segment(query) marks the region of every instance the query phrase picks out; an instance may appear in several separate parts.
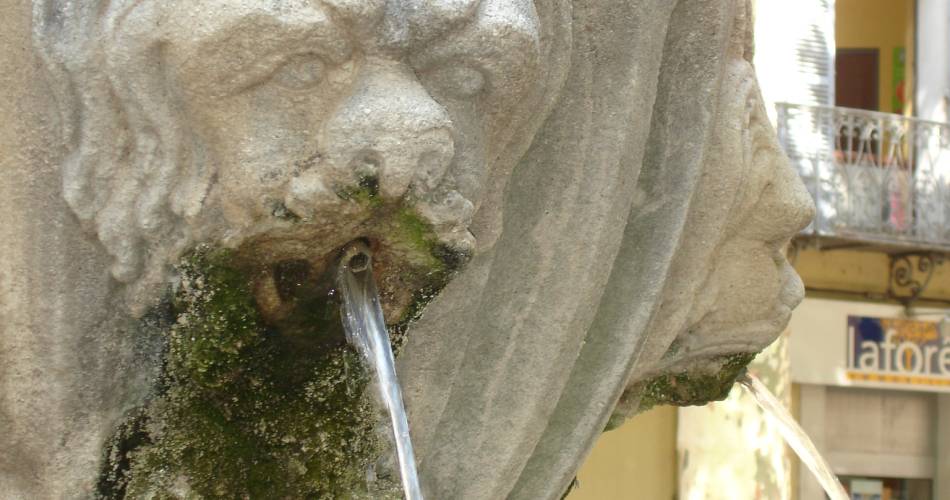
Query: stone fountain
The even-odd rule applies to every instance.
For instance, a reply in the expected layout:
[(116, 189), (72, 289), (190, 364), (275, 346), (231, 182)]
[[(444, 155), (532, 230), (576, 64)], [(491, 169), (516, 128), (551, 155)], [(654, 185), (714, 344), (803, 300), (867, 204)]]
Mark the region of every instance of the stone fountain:
[(2, 208), (5, 216), (0, 257), (0, 426), (0, 496), (7, 498), (169, 497), (399, 497), (391, 455), (360, 364), (344, 341), (332, 276), (342, 248), (355, 240), (371, 249), (385, 319), (391, 331), (424, 493), (430, 498), (560, 498), (599, 433), (652, 404), (696, 404), (722, 397), (749, 360), (779, 334), (802, 295), (802, 284), (783, 256), (783, 246), (813, 215), (811, 200), (781, 151), (761, 101), (752, 65), (751, 8), (744, 0), (321, 0), (33, 0), (1, 6), (3, 30), (4, 101)]

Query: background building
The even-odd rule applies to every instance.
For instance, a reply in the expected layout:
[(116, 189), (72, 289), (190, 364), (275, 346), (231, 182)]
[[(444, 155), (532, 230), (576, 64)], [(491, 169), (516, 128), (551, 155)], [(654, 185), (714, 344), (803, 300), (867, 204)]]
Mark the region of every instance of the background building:
[[(950, 1), (936, 0), (756, 0), (756, 65), (763, 93), (783, 145), (815, 199), (819, 216), (790, 247), (791, 257), (806, 286), (806, 300), (795, 313), (786, 335), (758, 358), (751, 368), (784, 400), (856, 500), (895, 500), (950, 499), (950, 261), (950, 192)], [(778, 433), (747, 396), (736, 388), (728, 400), (696, 408), (659, 408), (638, 417), (616, 431), (606, 433), (579, 474), (579, 486), (571, 499), (825, 499), (816, 481), (787, 450)]]

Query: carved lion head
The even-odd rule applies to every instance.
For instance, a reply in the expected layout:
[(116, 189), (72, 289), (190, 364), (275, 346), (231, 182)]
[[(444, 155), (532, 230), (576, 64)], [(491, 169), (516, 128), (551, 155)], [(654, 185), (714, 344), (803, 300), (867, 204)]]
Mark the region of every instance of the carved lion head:
[(357, 237), (370, 241), (395, 287), (414, 288), (421, 284), (397, 278), (463, 259), (479, 244), (490, 244), (504, 179), (530, 140), (563, 76), (551, 71), (552, 43), (541, 35), (551, 29), (553, 12), (539, 12), (532, 1), (448, 0), (440, 2), (364, 0), (286, 0), (271, 2), (101, 0), (97, 2), (46, 1), (35, 6), (36, 38), (50, 70), (61, 109), (68, 152), (62, 164), (63, 196), (80, 220), (94, 232), (113, 259), (112, 276), (128, 286), (130, 304), (140, 312), (171, 277), (170, 265), (199, 242), (226, 246), (263, 268), (293, 259), (323, 268), (338, 248)]

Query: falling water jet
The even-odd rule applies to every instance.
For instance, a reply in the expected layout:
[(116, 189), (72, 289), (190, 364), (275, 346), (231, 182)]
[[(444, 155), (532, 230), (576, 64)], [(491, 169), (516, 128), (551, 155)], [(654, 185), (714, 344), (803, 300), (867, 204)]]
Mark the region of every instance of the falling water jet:
[(394, 359), (380, 304), (378, 293), (372, 273), (371, 252), (365, 243), (358, 241), (347, 246), (340, 260), (337, 280), (343, 301), (343, 324), (348, 341), (355, 347), (376, 378), (383, 404), (390, 414), (402, 484), (407, 500), (422, 500), (407, 418), (394, 366)]
[(811, 440), (786, 409), (759, 379), (747, 372), (741, 376), (737, 380), (753, 397), (762, 410), (776, 423), (779, 431), (788, 444), (817, 479), (831, 500), (849, 500), (849, 496), (832, 471), (830, 466), (817, 450)]

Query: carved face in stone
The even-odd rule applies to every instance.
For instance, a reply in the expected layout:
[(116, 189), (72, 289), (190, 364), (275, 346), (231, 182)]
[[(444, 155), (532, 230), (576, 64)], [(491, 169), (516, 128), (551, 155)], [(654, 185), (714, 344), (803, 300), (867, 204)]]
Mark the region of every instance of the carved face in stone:
[(785, 257), (785, 247), (790, 238), (810, 222), (814, 215), (812, 200), (801, 180), (789, 163), (768, 120), (751, 65), (743, 60), (735, 62), (728, 68), (720, 108), (727, 123), (717, 130), (724, 159), (734, 157), (734, 161), (712, 161), (706, 175), (722, 178), (723, 184), (736, 186), (735, 196), (730, 204), (721, 205), (725, 224), (720, 245), (715, 251), (712, 265), (690, 314), (688, 333), (680, 338), (679, 346), (691, 357), (709, 355), (703, 351), (734, 352), (757, 352), (765, 348), (787, 324), (792, 310), (804, 297), (802, 281)]
[[(319, 273), (342, 245), (358, 237), (369, 241), (376, 253), (376, 261), (396, 283), (384, 288), (417, 288), (423, 284), (397, 278), (452, 266), (471, 253), (476, 242), (468, 227), (481, 203), (488, 178), (512, 169), (514, 158), (506, 151), (525, 147), (531, 136), (520, 133), (539, 124), (543, 114), (537, 112), (542, 64), (541, 23), (532, 1), (495, 1), (394, 2), (354, 0), (247, 2), (181, 0), (169, 2), (108, 2), (85, 13), (87, 44), (58, 50), (81, 52), (65, 58), (81, 94), (98, 96), (94, 112), (81, 118), (79, 144), (64, 169), (64, 195), (81, 219), (93, 225), (115, 261), (112, 272), (118, 280), (148, 289), (164, 281), (167, 266), (194, 244), (207, 243), (237, 248), (239, 255), (264, 267), (291, 260), (304, 261)], [(133, 291), (133, 303), (154, 295), (146, 290)], [(81, 19), (82, 15), (53, 12), (47, 22), (55, 25), (57, 15)], [(92, 69), (105, 69), (105, 75), (88, 75)]]
[[(736, 58), (726, 68), (720, 97), (718, 125), (713, 131), (711, 154), (705, 163), (703, 177), (708, 181), (697, 193), (687, 226), (690, 236), (678, 253), (674, 266), (673, 283), (681, 282), (689, 285), (677, 287), (663, 300), (669, 314), (659, 319), (648, 341), (646, 358), (659, 357), (658, 361), (643, 363), (630, 381), (633, 387), (654, 377), (687, 372), (698, 380), (707, 375), (719, 375), (736, 357), (756, 353), (766, 348), (787, 325), (793, 308), (803, 299), (804, 291), (801, 280), (785, 257), (785, 247), (790, 237), (809, 223), (814, 215), (813, 203), (801, 180), (789, 163), (768, 120), (752, 66), (745, 58)], [(671, 401), (678, 404), (700, 404), (719, 394), (697, 393), (693, 396), (682, 392)], [(722, 390), (728, 390), (733, 380), (726, 376)], [(683, 279), (686, 274), (700, 275), (700, 279)], [(736, 370), (744, 366), (743, 362), (735, 365)]]
[[(767, 118), (751, 65), (743, 61), (730, 70), (730, 78), (740, 84), (723, 95), (724, 112), (738, 117), (738, 128), (720, 130), (724, 145), (731, 151), (738, 147), (735, 158), (741, 158), (743, 168), (722, 172), (734, 177), (729, 181), (739, 186), (735, 202), (729, 209), (723, 242), (718, 250), (715, 266), (705, 282), (713, 303), (697, 303), (690, 319), (691, 333), (684, 341), (697, 356), (707, 347), (754, 353), (764, 348), (787, 323), (792, 309), (803, 299), (804, 291), (800, 279), (785, 257), (785, 246), (791, 236), (809, 223), (814, 215), (811, 199), (798, 175), (790, 165)], [(712, 341), (713, 332), (728, 332), (733, 345)]]
[[(63, 197), (112, 258), (112, 274), (131, 292), (130, 304), (139, 311), (153, 302), (172, 275), (170, 266), (199, 243), (228, 247), (247, 266), (262, 313), (280, 322), (301, 283), (314, 290), (341, 246), (358, 237), (370, 243), (388, 322), (407, 304), (409, 291), (425, 287), (471, 253), (473, 257), (414, 322), (398, 363), (428, 497), (436, 498), (559, 498), (626, 386), (636, 408), (645, 381), (690, 369), (713, 375), (724, 372), (722, 357), (759, 351), (779, 333), (802, 290), (779, 248), (810, 216), (810, 200), (784, 158), (764, 114), (752, 72), (749, 2), (744, 0), (241, 0), (34, 0), (34, 42), (52, 74), (47, 83), (61, 108)], [(51, 351), (54, 359), (102, 360), (100, 352), (75, 355), (91, 334), (85, 331)], [(77, 372), (54, 395), (108, 389)], [(26, 410), (70, 409), (58, 397)], [(113, 376), (111, 359), (97, 365)]]
[[(170, 12), (164, 60), (178, 89), (188, 124), (206, 146), (218, 176), (211, 191), (230, 230), (253, 234), (277, 231), (289, 239), (304, 237), (308, 243), (362, 236), (346, 226), (361, 224), (372, 214), (355, 215), (351, 198), (365, 195), (380, 204), (405, 205), (416, 212), (450, 243), (466, 251), (473, 245), (467, 229), (482, 190), (490, 160), (504, 143), (489, 133), (500, 129), (535, 82), (539, 60), (538, 19), (531, 2), (454, 2), (420, 5), (342, 0), (321, 3), (306, 1), (264, 2), (173, 2), (162, 7)], [(273, 219), (300, 219), (310, 224), (282, 223)]]

